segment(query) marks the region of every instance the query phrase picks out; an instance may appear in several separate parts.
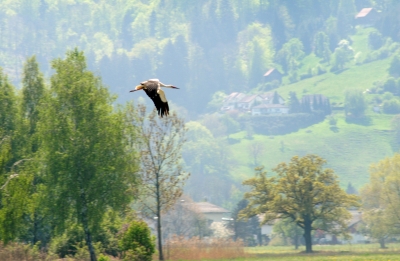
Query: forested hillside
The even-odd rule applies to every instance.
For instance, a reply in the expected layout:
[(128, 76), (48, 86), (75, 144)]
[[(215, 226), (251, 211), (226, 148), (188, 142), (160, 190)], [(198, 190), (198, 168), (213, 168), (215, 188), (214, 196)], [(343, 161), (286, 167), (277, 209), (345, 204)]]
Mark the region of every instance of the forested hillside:
[[(251, 175), (255, 164), (265, 164), (269, 168), (295, 154), (320, 153), (326, 156), (331, 167), (340, 169), (343, 183), (365, 180), (368, 164), (392, 153), (397, 147), (391, 135), (391, 117), (375, 117), (372, 108), (384, 108), (380, 111), (390, 115), (400, 112), (398, 71), (400, 62), (398, 57), (400, 34), (400, 2), (392, 0), (246, 0), (203, 0), (199, 1), (179, 0), (68, 0), (1, 0), (0, 5), (0, 66), (13, 84), (21, 88), (23, 63), (34, 54), (46, 79), (50, 79), (54, 72), (50, 61), (64, 56), (67, 50), (83, 49), (89, 69), (95, 72), (109, 88), (110, 92), (118, 95), (116, 102), (121, 103), (130, 100), (151, 102), (141, 93), (128, 94), (129, 90), (138, 83), (149, 78), (158, 78), (181, 88), (176, 91), (166, 91), (173, 108), (191, 122), (183, 155), (188, 170), (193, 173), (186, 188), (197, 201), (209, 197), (213, 202), (229, 204), (236, 200), (234, 195), (240, 198), (242, 191), (240, 183), (243, 177)], [(277, 118), (270, 127), (262, 120), (249, 119), (248, 112), (221, 115), (211, 114), (219, 111), (225, 97), (234, 91), (249, 94), (257, 94), (270, 91), (279, 93), (293, 114), (294, 101), (303, 95), (324, 94), (330, 101), (334, 112), (327, 119), (325, 115), (310, 114), (283, 119)], [(324, 123), (331, 132), (326, 139), (327, 144), (335, 139), (334, 135), (342, 135), (337, 144), (347, 143), (358, 121), (349, 116), (357, 115), (345, 108), (345, 89), (369, 90), (365, 96), (365, 113), (368, 129), (385, 131), (378, 140), (385, 143), (383, 152), (377, 153), (368, 150), (352, 163), (337, 155), (357, 155), (356, 147), (343, 154), (340, 145), (325, 153), (317, 143), (312, 146), (294, 142), (295, 138), (306, 140), (299, 133), (272, 141), (267, 135), (286, 134), (319, 122), (314, 128), (320, 132)], [(372, 8), (378, 17), (373, 24), (362, 25), (354, 18), (362, 8)], [(255, 161), (248, 144), (254, 134), (266, 147), (273, 146)], [(282, 82), (266, 82), (263, 76), (270, 68), (275, 68), (283, 74)], [(356, 143), (363, 152), (365, 143), (377, 137), (367, 131), (365, 138)], [(298, 127), (285, 128), (288, 122), (302, 122)], [(279, 149), (283, 155), (268, 154)], [(342, 120), (346, 125), (339, 128)], [(316, 133), (315, 141), (321, 137)], [(329, 122), (339, 122), (331, 126)], [(318, 150), (309, 150), (315, 146)]]
[(120, 102), (127, 99), (126, 92), (132, 85), (150, 77), (155, 77), (182, 87), (182, 91), (169, 94), (172, 101), (186, 108), (191, 114), (203, 113), (208, 102), (216, 91), (230, 92), (239, 90), (247, 92), (259, 85), (266, 70), (275, 64), (284, 70), (285, 66), (276, 55), (287, 42), (293, 38), (299, 39), (306, 55), (315, 49), (314, 38), (320, 31), (329, 37), (329, 49), (333, 52), (340, 40), (348, 38), (353, 32), (354, 16), (362, 7), (373, 7), (382, 12), (383, 17), (377, 27), (382, 35), (391, 36), (394, 41), (399, 39), (398, 30), (399, 20), (396, 14), (399, 7), (396, 1), (384, 0), (380, 1), (360, 0), (351, 1), (341, 0), (305, 0), (299, 1), (277, 0), (209, 0), (195, 1), (161, 0), (62, 1), (52, 0), (1, 0), (0, 32), (0, 65), (5, 68), (5, 72), (18, 84), (24, 59), (35, 54), (45, 75), (50, 75), (51, 71), (49, 61), (56, 57), (61, 57), (67, 49), (78, 47), (83, 50), (88, 58), (89, 67), (95, 70), (111, 88), (112, 92), (120, 94)]

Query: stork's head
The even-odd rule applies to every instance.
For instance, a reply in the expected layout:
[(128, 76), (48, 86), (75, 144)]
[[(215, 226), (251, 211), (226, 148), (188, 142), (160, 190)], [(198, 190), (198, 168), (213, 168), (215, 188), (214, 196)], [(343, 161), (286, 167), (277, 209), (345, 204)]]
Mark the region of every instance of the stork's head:
[(144, 84), (141, 84), (137, 86), (136, 85), (135, 89), (134, 89), (129, 92), (133, 92), (144, 89), (145, 85), (144, 87)]

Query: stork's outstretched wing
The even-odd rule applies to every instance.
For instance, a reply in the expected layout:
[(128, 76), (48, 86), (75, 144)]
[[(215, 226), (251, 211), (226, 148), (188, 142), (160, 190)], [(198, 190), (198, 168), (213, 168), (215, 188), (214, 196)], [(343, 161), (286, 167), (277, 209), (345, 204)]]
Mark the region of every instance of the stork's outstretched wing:
[(166, 102), (162, 101), (161, 96), (157, 94), (156, 96), (152, 97), (150, 97), (153, 101), (158, 112), (158, 116), (159, 114), (162, 118), (164, 115), (168, 116), (169, 114), (169, 109), (168, 102)]
[(169, 115), (169, 107), (165, 94), (163, 90), (161, 90), (161, 87), (165, 87), (178, 89), (178, 88), (171, 85), (169, 85), (161, 84), (159, 80), (157, 79), (150, 79), (150, 80), (142, 82), (141, 82), (139, 86), (136, 86), (135, 90), (132, 90), (131, 92), (139, 90), (144, 90), (145, 92), (154, 103), (157, 110), (159, 116), (163, 117), (164, 115), (167, 116)]

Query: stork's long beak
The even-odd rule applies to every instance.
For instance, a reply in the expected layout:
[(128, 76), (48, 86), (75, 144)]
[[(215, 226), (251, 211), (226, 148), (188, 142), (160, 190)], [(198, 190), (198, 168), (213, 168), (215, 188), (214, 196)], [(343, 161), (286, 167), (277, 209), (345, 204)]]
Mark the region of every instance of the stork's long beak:
[(171, 86), (171, 88), (178, 89), (179, 89), (179, 88), (175, 86)]
[(143, 89), (143, 86), (141, 85), (139, 85), (135, 87), (136, 88), (130, 91), (131, 92), (133, 92)]

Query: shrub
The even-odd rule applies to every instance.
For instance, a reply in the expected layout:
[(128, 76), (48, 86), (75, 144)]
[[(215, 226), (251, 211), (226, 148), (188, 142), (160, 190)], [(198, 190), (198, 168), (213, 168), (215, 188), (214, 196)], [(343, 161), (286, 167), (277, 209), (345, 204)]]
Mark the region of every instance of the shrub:
[(147, 225), (144, 221), (132, 221), (128, 229), (124, 232), (120, 241), (119, 242), (120, 248), (123, 252), (123, 260), (131, 260), (150, 261), (152, 260), (152, 256), (155, 252), (155, 238), (151, 235), (151, 231)]
[(0, 248), (0, 260), (3, 261), (10, 261), (21, 260), (28, 261), (55, 260), (55, 257), (54, 259), (47, 256), (43, 253), (39, 251), (37, 246), (36, 244), (33, 248), (29, 245), (22, 244), (16, 243), (11, 243), (7, 245), (6, 246), (1, 243)]
[(383, 88), (383, 90), (386, 92), (396, 93), (397, 91), (397, 84), (396, 80), (392, 77), (391, 77), (384, 83)]
[(243, 242), (239, 240), (236, 242), (230, 239), (213, 238), (209, 239), (200, 239), (197, 237), (195, 237), (188, 239), (181, 237), (176, 236), (169, 240), (168, 240), (165, 246), (168, 260), (195, 260), (228, 259), (232, 259), (239, 258), (247, 256), (244, 251)]
[(389, 114), (396, 114), (400, 113), (400, 102), (396, 99), (392, 99), (390, 100), (386, 100), (383, 104), (383, 112)]
[(368, 38), (368, 42), (370, 47), (375, 50), (379, 49), (383, 44), (383, 38), (381, 34), (377, 31), (373, 31), (369, 34)]
[(390, 65), (389, 70), (390, 75), (395, 76), (393, 77), (398, 77), (400, 74), (400, 55), (395, 55), (392, 60)]

